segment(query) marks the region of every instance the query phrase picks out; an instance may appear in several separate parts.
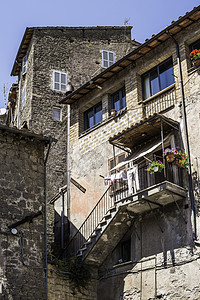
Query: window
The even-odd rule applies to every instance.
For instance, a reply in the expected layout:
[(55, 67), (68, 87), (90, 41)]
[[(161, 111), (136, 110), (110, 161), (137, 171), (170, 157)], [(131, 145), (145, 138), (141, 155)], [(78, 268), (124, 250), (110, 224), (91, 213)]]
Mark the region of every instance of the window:
[(102, 67), (105, 68), (109, 67), (113, 64), (115, 63), (115, 53), (110, 51), (104, 50), (102, 50)]
[(67, 82), (67, 75), (68, 74), (57, 71), (53, 71), (53, 90), (61, 92), (66, 92)]
[(84, 130), (86, 130), (94, 126), (100, 122), (102, 121), (102, 104), (100, 101), (98, 104), (94, 106), (87, 110), (84, 114)]
[(26, 102), (26, 87), (25, 85), (22, 91), (22, 102), (21, 107), (22, 105), (21, 109), (22, 107), (22, 110)]
[(125, 87), (122, 88), (113, 94), (111, 96), (111, 107), (112, 109), (116, 109), (116, 111), (120, 111), (122, 109), (126, 107), (126, 100)]
[[(196, 41), (189, 46), (189, 48), (190, 52), (191, 52), (196, 49), (199, 50), (200, 50), (200, 39)], [(191, 67), (194, 66), (190, 58), (191, 66)]]
[(22, 60), (22, 75), (26, 74), (27, 68), (27, 55), (25, 55)]
[(200, 39), (196, 41), (190, 45), (190, 52), (196, 49), (199, 50), (200, 48)]
[(122, 262), (126, 262), (131, 261), (131, 239), (124, 241), (121, 243), (121, 256)]
[(62, 111), (61, 108), (57, 107), (53, 107), (53, 120), (57, 121), (61, 121), (62, 117), (62, 113), (61, 115)]
[(161, 91), (174, 83), (174, 75), (172, 58), (169, 58), (162, 63), (157, 66), (146, 73), (142, 76), (143, 99), (144, 100), (154, 95), (160, 91)]

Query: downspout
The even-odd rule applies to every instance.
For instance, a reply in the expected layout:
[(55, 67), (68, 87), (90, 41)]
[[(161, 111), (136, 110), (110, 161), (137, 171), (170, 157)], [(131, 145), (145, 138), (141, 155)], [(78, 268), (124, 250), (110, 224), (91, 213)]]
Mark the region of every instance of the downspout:
[(52, 142), (52, 138), (50, 138), (49, 143), (49, 145), (44, 162), (44, 189), (45, 211), (44, 209), (45, 221), (44, 223), (45, 227), (45, 272), (46, 290), (46, 299), (48, 300), (48, 274), (47, 253), (47, 201), (46, 184), (46, 166), (50, 150)]
[(70, 157), (70, 106), (68, 103), (67, 108), (67, 210), (68, 226), (68, 230), (70, 230), (70, 163), (69, 165)]
[(61, 249), (65, 248), (64, 247), (64, 193), (62, 189), (61, 187), (59, 191), (62, 199), (61, 200)]
[(177, 58), (178, 67), (179, 75), (179, 80), (181, 95), (182, 109), (183, 115), (183, 119), (185, 132), (186, 146), (186, 150), (189, 157), (189, 170), (188, 174), (189, 180), (189, 191), (191, 206), (192, 214), (191, 219), (193, 234), (193, 239), (196, 240), (197, 238), (196, 218), (196, 213), (194, 199), (194, 195), (192, 182), (192, 178), (191, 159), (190, 151), (189, 140), (188, 129), (186, 111), (185, 98), (184, 91), (183, 80), (181, 64), (180, 59), (180, 54), (178, 42), (176, 40), (169, 32), (170, 31), (165, 31), (174, 42), (176, 46)]

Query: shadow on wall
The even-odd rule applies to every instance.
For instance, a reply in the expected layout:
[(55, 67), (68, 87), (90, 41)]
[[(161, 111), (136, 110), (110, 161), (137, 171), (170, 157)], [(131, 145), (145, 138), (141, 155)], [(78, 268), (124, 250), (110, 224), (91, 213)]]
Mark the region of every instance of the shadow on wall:
[(142, 285), (142, 289), (146, 294), (147, 289), (152, 290), (152, 296), (149, 292), (149, 298), (154, 297), (156, 287), (155, 274), (156, 266), (159, 265), (159, 269), (163, 269), (181, 264), (183, 263), (182, 258), (182, 253), (184, 247), (190, 245), (190, 251), (193, 251), (192, 233), (190, 219), (190, 211), (186, 202), (178, 202), (180, 211), (175, 204), (171, 204), (159, 210), (147, 213), (135, 219), (134, 223), (130, 230), (131, 246), (131, 261), (124, 263), (120, 263), (120, 255), (121, 241), (116, 247), (108, 256), (102, 265), (99, 270), (98, 295), (98, 300), (126, 299), (126, 297), (133, 297), (128, 299), (140, 299), (140, 291)]
[[(84, 237), (79, 233), (77, 228), (70, 222), (69, 222), (67, 217), (64, 216), (63, 219), (54, 209), (54, 243), (52, 243), (51, 248), (53, 252), (53, 254), (57, 257), (69, 258), (76, 255), (75, 251), (76, 253), (77, 244), (81, 247), (84, 243), (86, 241)], [(76, 233), (76, 238), (70, 243), (70, 232), (73, 237)]]

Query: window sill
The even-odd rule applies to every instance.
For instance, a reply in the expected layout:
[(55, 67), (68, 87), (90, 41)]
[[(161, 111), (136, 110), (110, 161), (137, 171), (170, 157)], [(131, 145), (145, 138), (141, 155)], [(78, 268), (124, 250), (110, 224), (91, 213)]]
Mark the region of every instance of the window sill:
[(117, 268), (127, 266), (125, 265), (133, 264), (133, 261), (130, 260), (130, 261), (119, 263), (113, 266), (113, 268)]
[(90, 128), (89, 128), (81, 133), (79, 137), (80, 138), (81, 138), (94, 131), (95, 130), (117, 118), (121, 117), (123, 115), (127, 112), (127, 107), (125, 108), (121, 109), (123, 110), (118, 111), (116, 116), (112, 117), (113, 116), (109, 116), (106, 120), (104, 120), (94, 126)]
[(139, 104), (145, 103), (152, 100), (153, 99), (161, 95), (167, 91), (168, 91), (173, 88), (175, 87), (175, 83), (171, 85), (164, 89), (152, 96), (144, 100), (139, 102)]

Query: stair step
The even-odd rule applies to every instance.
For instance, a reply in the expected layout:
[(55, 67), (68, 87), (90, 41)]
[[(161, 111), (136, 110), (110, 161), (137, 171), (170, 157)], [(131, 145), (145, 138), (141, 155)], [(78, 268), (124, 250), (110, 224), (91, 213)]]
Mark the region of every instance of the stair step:
[(86, 240), (85, 246), (86, 245), (88, 245), (92, 243), (92, 241), (90, 237), (87, 242)]
[(105, 220), (103, 220), (98, 224), (102, 227), (107, 224), (107, 221)]
[(106, 220), (110, 219), (112, 216), (110, 213), (106, 215), (105, 215), (104, 219), (105, 217), (105, 221)]
[(79, 250), (82, 252), (83, 252), (87, 250), (87, 247), (84, 247)]
[(117, 211), (117, 208), (114, 206), (109, 209), (109, 213), (112, 213)]

